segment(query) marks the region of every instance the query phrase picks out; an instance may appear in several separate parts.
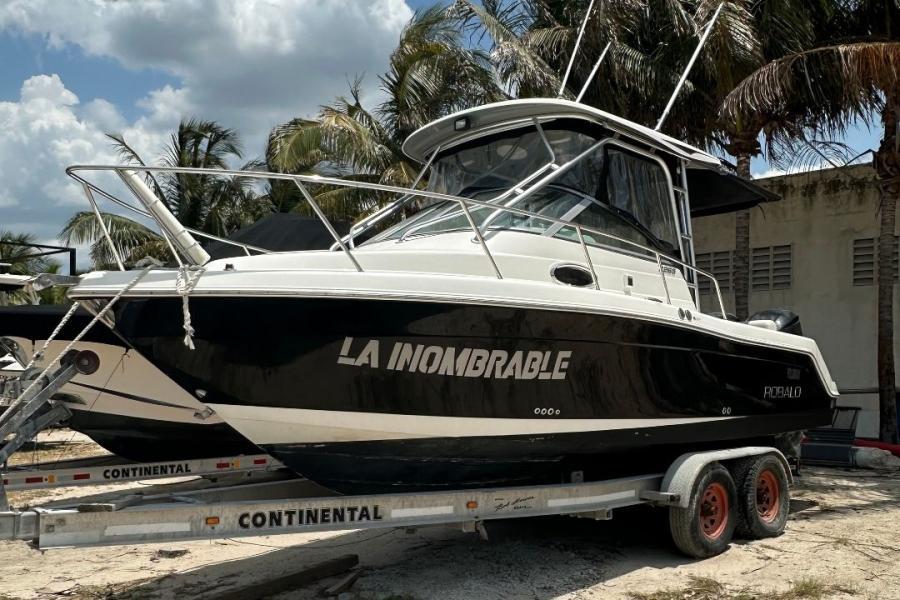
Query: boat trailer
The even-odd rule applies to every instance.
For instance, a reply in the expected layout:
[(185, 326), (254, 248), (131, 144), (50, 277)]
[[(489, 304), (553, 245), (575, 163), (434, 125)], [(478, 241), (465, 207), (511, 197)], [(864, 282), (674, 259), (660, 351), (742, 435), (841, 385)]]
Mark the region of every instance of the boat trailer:
[[(710, 466), (774, 457), (788, 471), (786, 461), (777, 449), (766, 447), (744, 447), (725, 450), (684, 454), (664, 472), (600, 481), (506, 488), (468, 489), (435, 492), (340, 496), (302, 478), (259, 482), (250, 481), (205, 489), (161, 494), (146, 494), (123, 491), (123, 498), (90, 503), (78, 499), (56, 502), (53, 508), (38, 507), (0, 512), (0, 539), (25, 541), (40, 549), (75, 546), (111, 545), (272, 535), (318, 531), (388, 528), (413, 529), (428, 526), (454, 526), (486, 536), (484, 523), (490, 520), (558, 515), (604, 520), (611, 519), (615, 510), (644, 503), (689, 512), (697, 496), (696, 486)], [(676, 544), (689, 555), (706, 556), (680, 544), (676, 537)]]

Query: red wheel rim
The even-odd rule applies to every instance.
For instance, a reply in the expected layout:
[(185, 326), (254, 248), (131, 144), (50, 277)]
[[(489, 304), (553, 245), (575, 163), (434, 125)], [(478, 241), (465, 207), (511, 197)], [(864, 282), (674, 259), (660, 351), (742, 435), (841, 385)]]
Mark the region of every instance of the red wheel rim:
[(768, 470), (764, 470), (758, 477), (756, 489), (756, 498), (757, 512), (761, 520), (767, 523), (774, 522), (779, 515), (780, 507), (780, 486), (775, 474)]
[(700, 504), (700, 524), (703, 535), (712, 540), (718, 539), (725, 530), (728, 522), (729, 509), (727, 492), (724, 486), (718, 483), (711, 483), (703, 492)]

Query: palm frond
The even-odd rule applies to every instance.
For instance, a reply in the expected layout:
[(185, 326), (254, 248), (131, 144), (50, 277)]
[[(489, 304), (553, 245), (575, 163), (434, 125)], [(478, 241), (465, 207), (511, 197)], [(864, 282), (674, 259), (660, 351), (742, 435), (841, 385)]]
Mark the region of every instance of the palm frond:
[(55, 264), (48, 256), (34, 256), (39, 251), (26, 245), (37, 243), (33, 235), (25, 233), (14, 233), (10, 231), (0, 230), (0, 263), (8, 263), (11, 274), (28, 275), (46, 272)]
[[(115, 256), (104, 235), (101, 227), (93, 212), (82, 211), (77, 213), (66, 222), (58, 237), (66, 245), (91, 243), (91, 257), (95, 266), (100, 267), (115, 265)], [(160, 236), (144, 225), (121, 215), (110, 213), (101, 213), (116, 251), (120, 257), (126, 257), (131, 255), (133, 248), (138, 247), (150, 241), (161, 240)]]
[(883, 104), (882, 91), (893, 89), (900, 80), (900, 42), (862, 42), (826, 46), (795, 53), (773, 61), (755, 71), (738, 84), (722, 102), (722, 112), (725, 118), (732, 119), (749, 114), (798, 114), (797, 121), (814, 126), (823, 131), (842, 132), (851, 121), (858, 119), (866, 123), (870, 122), (873, 112), (880, 110)]
[(311, 169), (317, 164), (327, 158), (322, 148), (323, 140), (323, 134), (320, 121), (297, 118), (275, 127), (270, 133), (266, 150), (266, 163), (271, 170), (282, 172), (303, 172)]
[[(120, 159), (130, 164), (135, 164), (141, 166), (148, 166), (143, 160), (134, 148), (127, 143), (122, 134), (118, 133), (110, 133), (108, 132), (104, 135), (113, 142), (113, 147), (116, 151)], [(145, 181), (161, 199), (165, 197), (161, 186), (152, 172), (143, 172), (142, 175)]]

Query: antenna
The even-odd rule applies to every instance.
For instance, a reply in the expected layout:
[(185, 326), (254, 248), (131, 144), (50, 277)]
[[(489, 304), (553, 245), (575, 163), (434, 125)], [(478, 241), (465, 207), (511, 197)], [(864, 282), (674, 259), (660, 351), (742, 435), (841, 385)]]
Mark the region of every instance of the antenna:
[(709, 22), (692, 56), (678, 82), (675, 89), (654, 129), (655, 131), (659, 131), (668, 115), (682, 87), (709, 35), (725, 3), (721, 2)]
[(578, 52), (582, 38), (594, 4), (594, 0), (591, 0), (578, 34), (575, 45), (564, 75), (557, 97), (562, 97), (576, 56)]
[(607, 52), (611, 46), (611, 41), (606, 45), (585, 82), (575, 101), (580, 102), (597, 72)]

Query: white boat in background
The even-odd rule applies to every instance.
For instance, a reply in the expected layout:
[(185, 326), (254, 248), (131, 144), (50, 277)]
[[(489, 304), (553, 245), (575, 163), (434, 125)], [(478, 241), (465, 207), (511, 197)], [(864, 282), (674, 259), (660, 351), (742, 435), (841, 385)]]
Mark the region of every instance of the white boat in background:
[[(73, 412), (68, 424), (73, 429), (83, 433), (111, 452), (129, 460), (150, 461), (256, 454), (259, 450), (158, 369), (132, 350), (103, 324), (96, 324), (78, 345), (78, 349), (93, 352), (99, 357), (100, 368), (92, 375), (78, 375), (55, 396)], [(27, 364), (44, 343), (69, 308), (61, 306), (17, 306), (0, 308), (0, 333), (19, 357), (9, 368), (9, 376), (17, 376), (21, 371), (21, 360)], [(78, 311), (44, 352), (45, 361), (54, 358), (91, 319), (87, 311)], [(38, 369), (45, 363), (37, 362)]]

